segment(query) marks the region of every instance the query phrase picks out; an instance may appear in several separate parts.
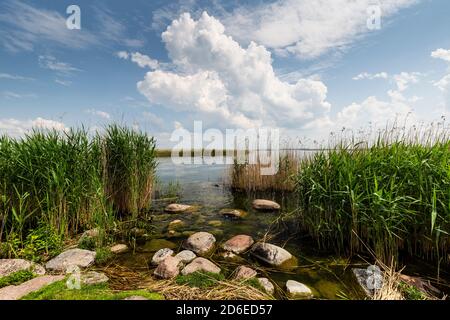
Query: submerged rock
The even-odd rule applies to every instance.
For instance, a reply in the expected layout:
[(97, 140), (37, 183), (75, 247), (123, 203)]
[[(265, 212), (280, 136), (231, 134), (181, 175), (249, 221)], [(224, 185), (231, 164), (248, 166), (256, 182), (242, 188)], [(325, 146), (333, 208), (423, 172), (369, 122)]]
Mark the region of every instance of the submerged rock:
[(120, 254), (128, 251), (128, 246), (124, 244), (115, 244), (117, 245), (113, 245), (110, 249), (111, 252), (115, 254)]
[(193, 234), (182, 244), (184, 248), (192, 251), (199, 255), (206, 254), (212, 250), (216, 241), (215, 237), (211, 234), (207, 232), (197, 232)]
[(252, 278), (256, 277), (257, 273), (255, 270), (246, 266), (240, 266), (235, 270), (234, 275), (234, 279), (237, 280), (243, 280)]
[(25, 270), (29, 270), (38, 275), (44, 275), (46, 272), (44, 268), (40, 265), (33, 262), (22, 259), (0, 259), (0, 278), (4, 277), (16, 272)]
[(77, 266), (81, 268), (86, 268), (92, 265), (95, 260), (96, 252), (82, 249), (75, 248), (77, 249), (70, 249), (62, 253), (56, 257), (50, 260), (46, 265), (46, 269), (56, 272), (64, 272), (69, 267), (73, 266)]
[(181, 272), (183, 275), (187, 275), (196, 272), (201, 271), (215, 273), (220, 273), (221, 269), (213, 263), (210, 261), (206, 259), (201, 257), (197, 257), (190, 263), (183, 268)]
[(164, 248), (159, 250), (153, 255), (151, 262), (152, 265), (158, 265), (164, 260), (168, 257), (173, 255), (174, 251), (168, 248)]
[(0, 300), (17, 300), (48, 285), (57, 281), (63, 280), (65, 276), (61, 275), (44, 275), (32, 279), (23, 283), (19, 285), (13, 285), (5, 287), (0, 289)]
[(274, 285), (272, 284), (268, 278), (260, 277), (262, 278), (257, 278), (258, 281), (260, 285), (264, 288), (265, 292), (271, 295), (273, 295), (275, 288), (274, 290)]
[(268, 211), (273, 210), (278, 210), (280, 209), (280, 205), (274, 201), (262, 199), (257, 199), (252, 202), (252, 207), (256, 210), (264, 210)]
[(181, 264), (181, 262), (178, 258), (171, 256), (167, 256), (158, 266), (154, 271), (154, 275), (160, 278), (164, 279), (168, 279), (176, 277), (179, 273), (179, 268)]
[(252, 246), (251, 252), (252, 255), (269, 264), (275, 266), (280, 266), (284, 263), (293, 258), (293, 256), (286, 250), (278, 246), (268, 243), (264, 243), (260, 242)]
[(171, 213), (178, 213), (187, 211), (193, 208), (190, 205), (178, 204), (173, 203), (166, 206), (165, 211)]
[(208, 225), (215, 227), (220, 227), (222, 225), (222, 221), (218, 220), (210, 220), (212, 221), (208, 221)]
[(104, 283), (109, 281), (109, 278), (103, 273), (101, 273), (93, 271), (89, 271), (81, 275), (81, 282), (85, 285), (92, 285)]
[(175, 255), (175, 257), (179, 259), (182, 263), (186, 264), (191, 262), (192, 261), (197, 257), (195, 253), (189, 250), (184, 250)]
[(251, 236), (245, 235), (237, 235), (226, 241), (222, 246), (222, 248), (226, 251), (230, 251), (236, 254), (239, 254), (247, 250), (253, 245), (254, 241)]
[(177, 247), (177, 245), (173, 242), (169, 241), (165, 239), (153, 239), (151, 240), (146, 242), (142, 247), (138, 248), (139, 251), (146, 252), (155, 252), (161, 249), (166, 248), (173, 249)]
[(243, 211), (245, 210), (235, 209), (223, 209), (218, 212), (222, 215), (222, 216), (233, 219), (237, 219), (242, 218), (247, 215), (247, 212)]
[(183, 220), (177, 219), (172, 221), (168, 224), (168, 229), (171, 229), (172, 230), (183, 226), (184, 224)]
[(290, 298), (299, 299), (311, 299), (313, 296), (311, 289), (302, 283), (292, 280), (288, 280), (286, 283), (286, 287), (288, 295)]

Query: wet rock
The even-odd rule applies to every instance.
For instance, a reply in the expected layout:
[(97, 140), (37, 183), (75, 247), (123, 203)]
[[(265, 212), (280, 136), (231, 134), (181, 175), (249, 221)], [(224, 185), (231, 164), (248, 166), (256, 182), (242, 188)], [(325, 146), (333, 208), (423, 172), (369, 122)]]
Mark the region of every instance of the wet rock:
[(243, 280), (252, 278), (256, 277), (257, 273), (255, 270), (246, 266), (240, 266), (235, 270), (234, 275), (234, 279), (237, 280)]
[(239, 254), (247, 250), (253, 245), (254, 241), (251, 236), (245, 235), (237, 235), (226, 241), (222, 246), (222, 248), (227, 251), (230, 251), (236, 254)]
[(92, 285), (104, 283), (109, 281), (109, 278), (103, 273), (101, 273), (93, 271), (88, 271), (90, 272), (83, 273), (81, 276), (81, 283), (85, 285)]
[(181, 262), (178, 258), (170, 256), (167, 256), (158, 266), (154, 271), (154, 275), (160, 278), (164, 279), (168, 279), (176, 277), (179, 273), (179, 268), (181, 264)]
[(38, 275), (44, 275), (46, 271), (41, 265), (22, 259), (0, 259), (0, 278), (4, 277), (16, 272), (24, 270), (29, 270), (33, 272)]
[(150, 300), (142, 296), (133, 295), (135, 296), (130, 296), (123, 299), (124, 300)]
[(288, 295), (290, 298), (299, 299), (311, 299), (313, 296), (312, 291), (307, 286), (302, 283), (292, 280), (288, 280), (286, 283), (286, 287)]
[(120, 254), (128, 251), (128, 246), (124, 244), (115, 244), (117, 245), (113, 245), (110, 249), (111, 252), (115, 254)]
[(275, 288), (274, 290), (274, 285), (272, 284), (268, 278), (267, 278), (261, 277), (263, 278), (257, 278), (258, 281), (260, 285), (264, 288), (265, 292), (271, 295), (273, 295)]
[(48, 285), (57, 281), (60, 281), (64, 279), (64, 275), (43, 275), (30, 280), (23, 283), (19, 285), (13, 286), (15, 285), (8, 286), (0, 289), (0, 300), (17, 300), (25, 296), (30, 293), (34, 292)]
[(138, 248), (139, 251), (146, 252), (155, 252), (161, 249), (166, 248), (173, 249), (177, 247), (177, 245), (173, 242), (169, 241), (165, 239), (153, 239), (149, 241), (148, 241), (140, 248)]
[(168, 257), (173, 255), (174, 251), (168, 248), (164, 248), (159, 250), (153, 255), (151, 262), (152, 265), (157, 265), (159, 264)]
[(201, 257), (197, 257), (190, 263), (183, 268), (181, 272), (183, 275), (187, 275), (196, 272), (201, 271), (215, 273), (220, 273), (220, 268), (210, 261), (206, 259)]
[(278, 210), (280, 209), (280, 205), (277, 203), (273, 201), (262, 199), (257, 199), (252, 202), (252, 207), (256, 210), (269, 211), (274, 210)]
[(172, 204), (168, 204), (170, 205), (166, 206), (165, 211), (171, 213), (178, 213), (187, 211), (191, 209), (193, 207), (189, 205), (180, 204), (176, 204), (174, 203)]
[(168, 229), (171, 229), (172, 230), (183, 226), (184, 224), (185, 223), (181, 220), (177, 219), (172, 221), (168, 224)]
[(220, 227), (222, 225), (222, 221), (218, 220), (212, 220), (208, 222), (208, 225), (215, 227)]
[(281, 266), (285, 262), (293, 258), (293, 256), (286, 250), (278, 246), (272, 244), (259, 242), (254, 245), (251, 250), (252, 255), (269, 264), (275, 266)]
[(183, 235), (181, 236), (188, 237), (194, 234), (196, 232), (194, 231), (183, 231), (181, 234)]
[(91, 266), (95, 260), (96, 252), (82, 249), (75, 248), (77, 249), (71, 249), (64, 252), (52, 259), (45, 265), (46, 269), (51, 271), (58, 272), (64, 272), (68, 267), (73, 266), (77, 266), (81, 268), (85, 268)]
[(215, 237), (211, 234), (207, 232), (197, 232), (193, 234), (182, 244), (184, 248), (192, 251), (199, 255), (206, 254), (212, 250), (216, 241)]
[(175, 255), (175, 257), (179, 259), (182, 263), (186, 264), (191, 262), (192, 261), (197, 257), (195, 253), (189, 250), (184, 250)]
[(242, 218), (247, 215), (247, 212), (243, 211), (245, 210), (233, 209), (223, 209), (218, 212), (222, 215), (222, 216), (233, 219), (237, 219)]

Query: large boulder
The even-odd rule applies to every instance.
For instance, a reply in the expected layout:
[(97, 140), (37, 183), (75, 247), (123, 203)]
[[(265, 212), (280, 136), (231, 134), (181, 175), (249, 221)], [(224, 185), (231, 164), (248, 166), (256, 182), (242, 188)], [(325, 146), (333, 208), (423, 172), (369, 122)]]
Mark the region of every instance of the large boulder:
[(193, 206), (181, 204), (177, 204), (173, 203), (174, 204), (168, 204), (170, 205), (166, 206), (165, 211), (169, 213), (178, 213), (187, 211), (193, 208), (191, 207)]
[(288, 295), (290, 298), (299, 299), (311, 299), (313, 296), (312, 291), (307, 286), (302, 283), (292, 280), (288, 280), (286, 283), (286, 287)]
[(209, 253), (214, 247), (214, 245), (216, 241), (215, 237), (211, 234), (207, 232), (197, 232), (188, 237), (188, 239), (183, 243), (183, 247), (196, 253), (196, 254), (203, 255)]
[(227, 218), (233, 219), (237, 219), (242, 218), (247, 215), (247, 212), (243, 210), (237, 209), (223, 209), (218, 212), (221, 214), (221, 215)]
[(159, 250), (153, 255), (153, 256), (151, 261), (152, 265), (158, 265), (164, 260), (168, 257), (173, 255), (174, 251), (168, 248), (164, 248)]
[(275, 289), (273, 284), (272, 284), (268, 278), (260, 277), (262, 278), (257, 278), (258, 281), (261, 286), (265, 291), (267, 293), (271, 295), (273, 295)]
[(47, 262), (45, 266), (47, 270), (55, 272), (65, 272), (67, 268), (73, 266), (77, 266), (81, 268), (86, 268), (92, 265), (95, 261), (96, 252), (82, 249), (74, 248), (76, 249), (70, 249), (62, 253), (56, 257)]
[(252, 255), (269, 264), (275, 266), (279, 266), (293, 257), (288, 251), (278, 246), (268, 243), (259, 242), (254, 245), (251, 250)]
[(253, 245), (254, 241), (251, 236), (245, 235), (238, 235), (233, 237), (227, 241), (222, 245), (222, 248), (226, 251), (230, 251), (236, 254), (239, 254), (247, 250)]
[(234, 273), (234, 279), (237, 280), (244, 280), (256, 277), (257, 273), (255, 270), (246, 266), (245, 266), (242, 265), (237, 268), (236, 269)]
[(261, 199), (257, 199), (252, 202), (252, 206), (255, 210), (268, 211), (280, 210), (280, 205), (274, 201)]
[(213, 263), (210, 261), (206, 259), (201, 257), (197, 257), (190, 263), (183, 268), (181, 272), (183, 275), (187, 275), (195, 272), (199, 272), (204, 271), (202, 272), (220, 273), (221, 269)]
[(17, 300), (48, 285), (57, 281), (63, 280), (65, 276), (61, 275), (44, 275), (32, 279), (23, 283), (19, 285), (13, 285), (5, 287), (0, 289), (0, 300)]
[(197, 257), (194, 252), (193, 252), (189, 250), (182, 250), (182, 251), (175, 255), (175, 257), (179, 259), (182, 263), (186, 264), (191, 262)]
[(0, 278), (4, 277), (16, 272), (25, 270), (29, 270), (38, 275), (44, 275), (46, 271), (41, 265), (22, 259), (0, 259)]
[(179, 268), (181, 264), (181, 261), (177, 258), (172, 256), (168, 256), (162, 261), (154, 271), (154, 275), (160, 278), (164, 279), (168, 279), (176, 277), (179, 273)]

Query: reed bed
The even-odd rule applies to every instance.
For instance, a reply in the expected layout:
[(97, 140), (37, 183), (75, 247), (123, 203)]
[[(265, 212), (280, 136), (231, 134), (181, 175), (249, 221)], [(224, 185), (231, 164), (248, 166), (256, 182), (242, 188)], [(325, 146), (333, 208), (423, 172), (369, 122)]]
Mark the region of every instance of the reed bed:
[(62, 238), (70, 236), (88, 228), (106, 226), (114, 221), (119, 213), (129, 213), (136, 214), (149, 205), (153, 179), (156, 163), (154, 155), (155, 141), (146, 135), (118, 125), (106, 127), (105, 133), (92, 135), (83, 128), (64, 132), (35, 130), (18, 140), (7, 136), (0, 137), (0, 242), (21, 246), (31, 232), (45, 225), (45, 233), (53, 233)]
[(450, 236), (450, 143), (447, 126), (433, 126), (426, 130), (422, 128), (382, 130), (373, 141), (360, 141), (354, 138), (339, 141), (333, 148), (317, 152), (301, 161), (300, 170), (296, 178), (296, 190), (299, 197), (299, 216), (301, 227), (317, 240), (319, 246), (334, 250), (340, 253), (352, 253), (365, 251), (362, 242), (375, 252), (375, 256), (382, 261), (396, 260), (403, 253), (439, 262), (449, 262)]

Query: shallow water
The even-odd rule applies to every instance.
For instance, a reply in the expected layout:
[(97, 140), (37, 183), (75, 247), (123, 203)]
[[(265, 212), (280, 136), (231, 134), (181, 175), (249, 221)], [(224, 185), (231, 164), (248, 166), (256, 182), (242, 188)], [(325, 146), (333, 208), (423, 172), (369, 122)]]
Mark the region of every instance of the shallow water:
[[(337, 299), (342, 296), (350, 298), (360, 297), (356, 284), (351, 275), (350, 268), (344, 269), (345, 262), (329, 254), (316, 250), (314, 245), (291, 234), (287, 231), (277, 235), (279, 230), (274, 222), (279, 217), (279, 213), (267, 212), (256, 212), (251, 207), (251, 203), (254, 198), (231, 192), (224, 184), (226, 177), (227, 165), (209, 165), (203, 164), (181, 165), (174, 165), (170, 158), (160, 158), (157, 173), (158, 177), (162, 183), (178, 182), (181, 189), (181, 197), (176, 202), (198, 206), (196, 211), (190, 213), (170, 214), (164, 213), (164, 207), (173, 200), (167, 201), (154, 201), (152, 205), (152, 224), (155, 228), (151, 240), (138, 245), (135, 252), (126, 254), (120, 257), (119, 263), (127, 267), (138, 269), (147, 269), (153, 253), (161, 248), (172, 247), (176, 252), (181, 249), (181, 244), (192, 232), (205, 231), (212, 233), (216, 237), (218, 245), (235, 235), (244, 234), (252, 236), (256, 241), (264, 238), (267, 232), (272, 238), (266, 241), (284, 247), (298, 259), (297, 264), (289, 270), (277, 270), (262, 264), (248, 255), (244, 255), (242, 261), (232, 263), (224, 260), (216, 254), (208, 258), (220, 265), (225, 275), (229, 275), (240, 264), (250, 265), (258, 270), (259, 274), (269, 278), (283, 290), (286, 281), (290, 279), (300, 281), (311, 288), (316, 298), (323, 299)], [(224, 218), (219, 212), (223, 208), (243, 209), (249, 213), (241, 220), (232, 220)], [(281, 213), (288, 213), (293, 210), (292, 199), (278, 195), (263, 195), (269, 199), (273, 199), (282, 205)], [(176, 229), (176, 233), (172, 235), (168, 234), (167, 226), (169, 222), (178, 219), (182, 220), (184, 225)], [(282, 290), (277, 290), (277, 296), (282, 298)]]

